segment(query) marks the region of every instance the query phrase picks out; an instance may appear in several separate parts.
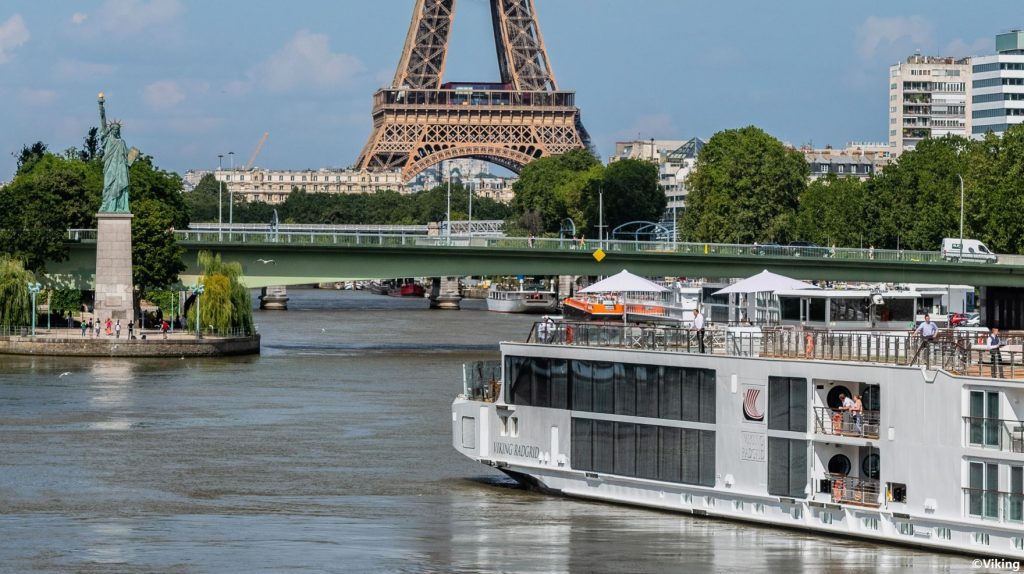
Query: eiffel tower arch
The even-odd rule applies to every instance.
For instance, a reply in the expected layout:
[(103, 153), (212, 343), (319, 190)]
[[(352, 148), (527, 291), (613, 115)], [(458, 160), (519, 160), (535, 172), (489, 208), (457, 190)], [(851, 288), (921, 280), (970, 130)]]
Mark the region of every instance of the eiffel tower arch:
[(417, 0), (400, 62), (391, 86), (375, 92), (373, 102), (373, 131), (359, 158), (357, 167), (367, 170), (400, 170), (405, 181), (431, 166), (448, 159), (468, 157), (491, 162), (517, 172), (532, 160), (590, 146), (589, 137), (583, 126), (573, 92), (559, 90), (546, 51), (532, 0), (489, 0), (499, 65), (500, 83), (443, 83), (450, 34), (457, 0)]

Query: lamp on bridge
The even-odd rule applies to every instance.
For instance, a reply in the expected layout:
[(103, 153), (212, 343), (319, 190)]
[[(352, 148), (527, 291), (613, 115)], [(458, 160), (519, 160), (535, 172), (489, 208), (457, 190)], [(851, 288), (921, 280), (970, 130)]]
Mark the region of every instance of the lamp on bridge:
[(196, 296), (196, 333), (197, 339), (201, 337), (201, 325), (200, 302), (200, 297), (204, 292), (205, 288), (203, 284), (198, 284), (192, 287)]
[(31, 296), (32, 319), (31, 326), (31, 336), (35, 338), (36, 317), (37, 313), (36, 302), (37, 293), (41, 290), (41, 284), (37, 282), (30, 282), (27, 283), (28, 290)]

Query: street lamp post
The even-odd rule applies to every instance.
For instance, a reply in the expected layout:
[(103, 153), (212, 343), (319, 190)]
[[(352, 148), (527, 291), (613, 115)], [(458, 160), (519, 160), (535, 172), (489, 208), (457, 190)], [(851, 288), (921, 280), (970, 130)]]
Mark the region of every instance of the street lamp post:
[(32, 315), (31, 328), (31, 336), (35, 337), (36, 316), (37, 312), (36, 307), (36, 297), (41, 288), (41, 284), (37, 282), (33, 282), (29, 281), (27, 285), (31, 298)]
[(203, 284), (198, 284), (194, 286), (194, 291), (196, 295), (196, 335), (197, 339), (201, 337), (201, 323), (200, 302), (201, 296), (204, 292), (205, 288)]
[(603, 212), (603, 184), (599, 184), (599, 226), (598, 224), (599, 232), (599, 247), (604, 248), (604, 233)]
[[(223, 242), (222, 213), (222, 191), (223, 183), (222, 179), (223, 175), (221, 174), (218, 178), (218, 222), (219, 240)], [(222, 171), (222, 164), (223, 154), (218, 154), (218, 172)]]
[(473, 189), (472, 180), (467, 187), (469, 197), (468, 198), (469, 202), (468, 217), (468, 234), (471, 239), (473, 234), (472, 229), (472, 203), (474, 190)]
[(960, 201), (960, 259), (962, 259), (963, 245), (964, 231), (963, 233), (964, 221), (964, 181), (961, 175), (956, 174), (960, 181), (961, 194)]
[[(233, 231), (233, 190), (229, 185), (229, 239), (232, 229)], [(234, 152), (229, 150), (228, 154), (230, 159), (230, 169), (233, 174), (234, 172), (234, 164), (233, 160), (234, 156)]]
[(446, 221), (446, 234), (447, 242), (450, 243), (451, 237), (451, 181), (452, 177), (450, 167), (446, 171), (448, 180), (447, 183), (447, 198)]

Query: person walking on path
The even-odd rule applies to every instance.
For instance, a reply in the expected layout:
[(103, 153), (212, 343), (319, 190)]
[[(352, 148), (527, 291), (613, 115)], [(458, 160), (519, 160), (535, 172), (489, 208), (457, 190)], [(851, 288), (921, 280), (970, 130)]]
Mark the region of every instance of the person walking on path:
[(167, 339), (167, 334), (169, 329), (169, 325), (167, 321), (163, 320), (160, 327), (164, 339)]
[(695, 308), (693, 310), (694, 317), (692, 329), (697, 332), (699, 353), (704, 354), (705, 352), (705, 344), (704, 340), (705, 332), (705, 320), (699, 309)]
[(93, 337), (93, 331), (94, 329), (93, 324), (93, 320), (90, 318), (87, 325), (87, 330), (90, 338)]
[(134, 339), (134, 321), (130, 321), (128, 324), (128, 338), (129, 340)]
[(121, 330), (121, 327), (120, 320), (117, 320), (114, 328), (115, 332), (115, 338), (119, 338)]
[(105, 334), (109, 337), (112, 333), (112, 322), (110, 318), (107, 318), (105, 322)]
[(84, 338), (86, 334), (87, 328), (87, 323), (83, 320), (80, 325), (81, 329), (81, 336)]
[(100, 336), (101, 330), (101, 321), (97, 318), (95, 322), (95, 335), (97, 338)]

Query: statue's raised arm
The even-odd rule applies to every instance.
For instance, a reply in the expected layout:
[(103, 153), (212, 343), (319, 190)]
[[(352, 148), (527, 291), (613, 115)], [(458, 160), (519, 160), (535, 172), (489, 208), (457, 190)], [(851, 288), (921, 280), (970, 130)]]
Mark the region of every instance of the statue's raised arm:
[(98, 93), (98, 101), (100, 113), (101, 123), (101, 134), (106, 131), (107, 125), (104, 103), (105, 98), (103, 92)]

